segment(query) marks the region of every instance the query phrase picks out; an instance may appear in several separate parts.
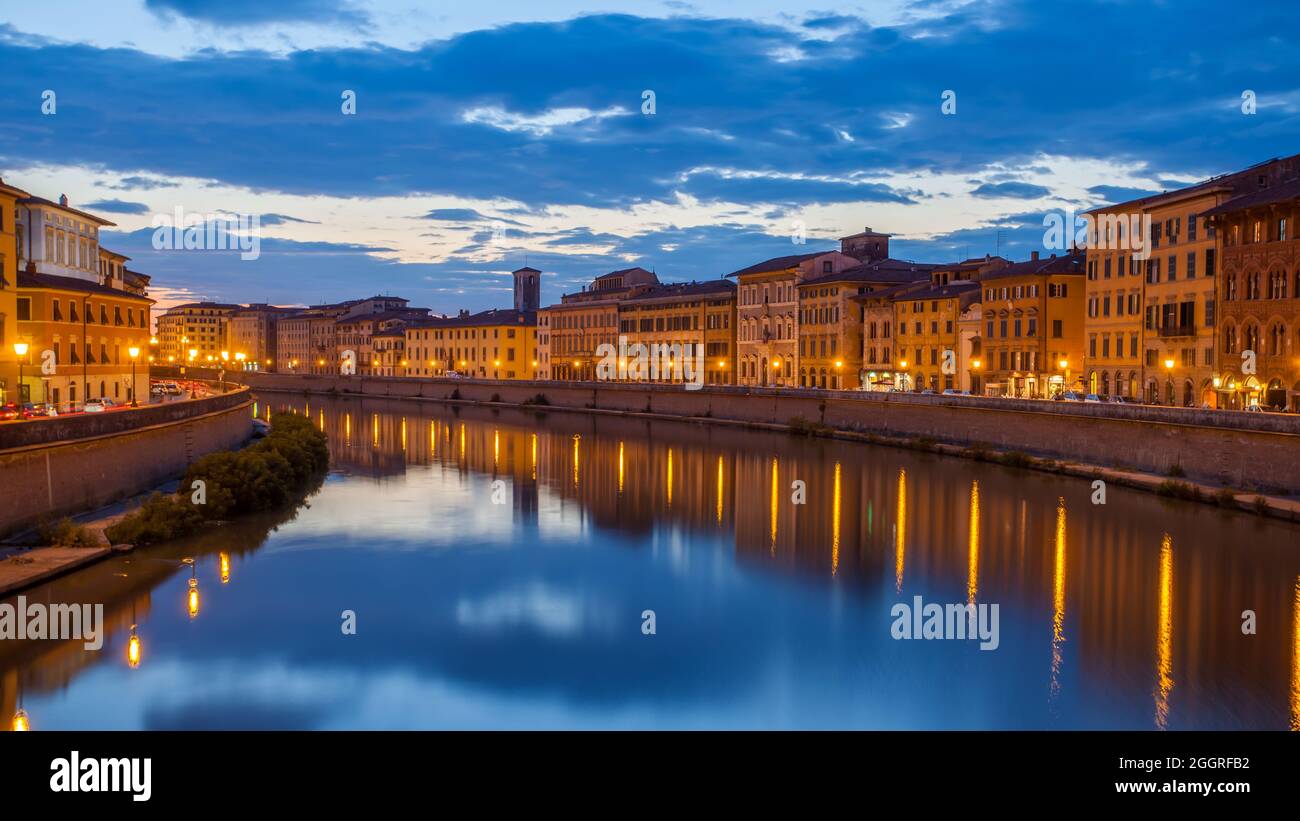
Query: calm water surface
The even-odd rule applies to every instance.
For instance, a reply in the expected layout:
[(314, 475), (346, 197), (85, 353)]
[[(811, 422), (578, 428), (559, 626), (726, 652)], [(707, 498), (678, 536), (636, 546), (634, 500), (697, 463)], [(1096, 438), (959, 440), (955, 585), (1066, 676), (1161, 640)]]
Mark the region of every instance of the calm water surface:
[[(6, 721), (21, 704), (35, 728), (369, 728), (589, 727), (1142, 728), (1300, 728), (1300, 527), (1110, 487), (1106, 505), (1092, 505), (1089, 482), (901, 450), (682, 423), (448, 407), (395, 400), (322, 399), (266, 394), (256, 409), (305, 412), (330, 435), (334, 468), (322, 487), (299, 510), (241, 520), (176, 544), (144, 549), (27, 592), (30, 601), (105, 602), (110, 634), (102, 652), (85, 652), (79, 642), (0, 642), (0, 708)], [(926, 602), (999, 604), (1000, 647), (985, 652), (972, 641), (893, 640), (891, 606), (919, 595)], [(125, 656), (132, 623), (141, 642), (142, 662), (132, 670)], [(199, 612), (190, 617), (187, 593), (191, 574), (197, 581)], [(1257, 613), (1257, 635), (1242, 635), (1242, 610)], [(356, 636), (340, 631), (344, 610), (356, 613)], [(645, 610), (655, 611), (656, 634), (641, 632)], [(791, 503), (796, 480), (806, 487), (806, 504)]]

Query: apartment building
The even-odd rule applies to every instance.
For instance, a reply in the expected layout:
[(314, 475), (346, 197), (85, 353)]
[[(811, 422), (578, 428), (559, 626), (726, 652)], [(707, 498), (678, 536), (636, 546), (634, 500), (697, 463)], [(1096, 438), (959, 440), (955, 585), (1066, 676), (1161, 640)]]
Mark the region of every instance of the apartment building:
[[(636, 350), (634, 346), (646, 346), (647, 351), (674, 351), (696, 363), (702, 358), (704, 369), (702, 378), (690, 373), (691, 379), (702, 379), (704, 384), (721, 385), (733, 384), (736, 358), (734, 336), (736, 308), (736, 285), (726, 280), (661, 284), (622, 300), (619, 305), (619, 337), (629, 349)], [(683, 381), (687, 376), (681, 362), (666, 356), (629, 372), (625, 362), (620, 363), (619, 372), (623, 378), (670, 383)], [(622, 358), (625, 352), (616, 354)]]

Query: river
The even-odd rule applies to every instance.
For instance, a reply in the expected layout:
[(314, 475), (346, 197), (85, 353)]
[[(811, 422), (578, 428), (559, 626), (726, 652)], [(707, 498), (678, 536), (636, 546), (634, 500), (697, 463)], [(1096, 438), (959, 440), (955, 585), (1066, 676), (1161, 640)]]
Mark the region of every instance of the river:
[[(1300, 728), (1300, 526), (1110, 486), (1101, 505), (1091, 482), (935, 454), (713, 425), (552, 411), (497, 410), (413, 401), (264, 394), (255, 413), (303, 412), (329, 434), (333, 465), (324, 483), (301, 508), (237, 520), (180, 542), (138, 550), (25, 592), (28, 601), (104, 602), (109, 633), (102, 650), (40, 640), (0, 642), (0, 707), (6, 720), (21, 706), (35, 729), (123, 728), (1137, 728)], [(975, 604), (997, 629), (996, 640), (900, 638), (899, 605), (914, 606)], [(133, 634), (140, 663), (127, 661)]]

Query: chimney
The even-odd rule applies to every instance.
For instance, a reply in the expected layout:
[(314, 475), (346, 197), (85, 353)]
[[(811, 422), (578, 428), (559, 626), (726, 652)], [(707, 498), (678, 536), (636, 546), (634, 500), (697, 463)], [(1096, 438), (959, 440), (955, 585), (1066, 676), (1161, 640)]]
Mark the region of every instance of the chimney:
[(61, 194), (59, 200), (59, 204), (64, 207), (68, 207), (68, 198), (65, 194)]
[(1039, 252), (1034, 250), (1031, 254), (1031, 261), (1039, 261)]

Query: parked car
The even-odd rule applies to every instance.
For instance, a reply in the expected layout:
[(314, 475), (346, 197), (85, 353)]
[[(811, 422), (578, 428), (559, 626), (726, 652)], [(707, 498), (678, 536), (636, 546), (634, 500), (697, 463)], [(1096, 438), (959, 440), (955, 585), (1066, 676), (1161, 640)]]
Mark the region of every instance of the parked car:
[(1064, 391), (1053, 397), (1059, 401), (1084, 401), (1084, 396), (1074, 391)]
[(91, 400), (84, 403), (82, 408), (83, 412), (92, 413), (102, 412), (106, 411), (106, 406), (101, 401), (95, 400)]
[(11, 402), (0, 406), (0, 420), (16, 420), (24, 418), (22, 409), (17, 403)]
[(444, 373), (445, 378), (456, 379), (462, 378), (462, 374), (456, 371), (448, 371)]
[(1103, 401), (1099, 395), (1090, 393), (1085, 396), (1082, 401), (1086, 403), (1100, 403)]
[(1250, 412), (1261, 413), (1265, 410), (1258, 404), (1251, 404), (1244, 407), (1243, 411)]

